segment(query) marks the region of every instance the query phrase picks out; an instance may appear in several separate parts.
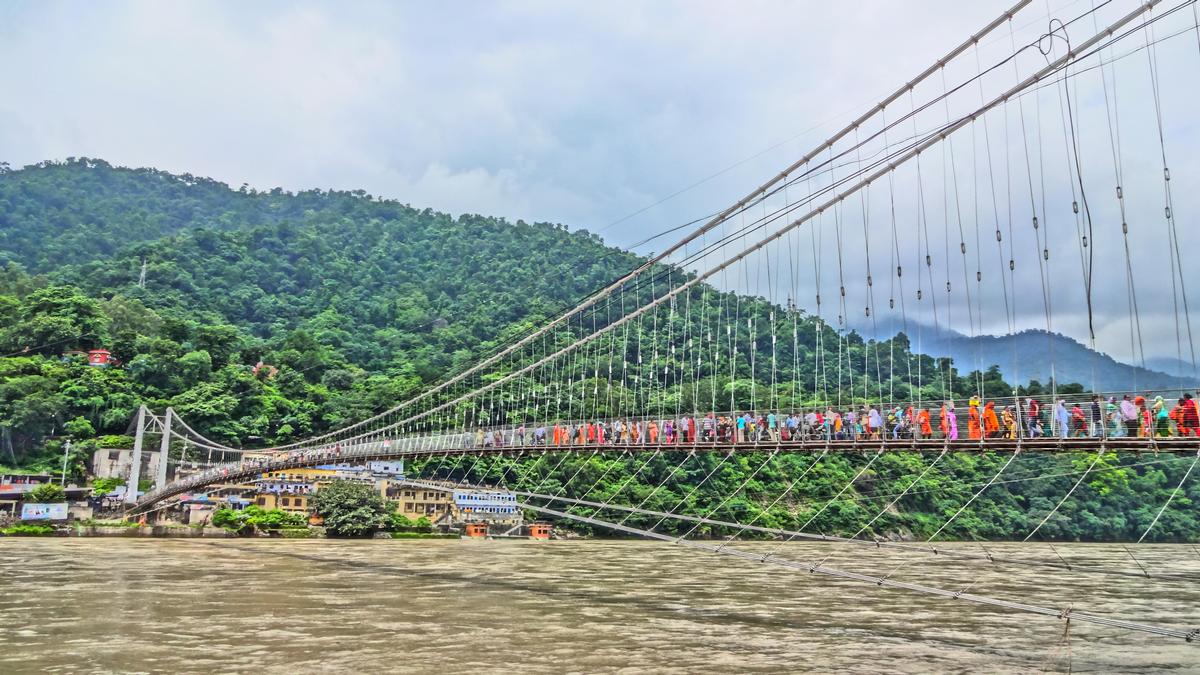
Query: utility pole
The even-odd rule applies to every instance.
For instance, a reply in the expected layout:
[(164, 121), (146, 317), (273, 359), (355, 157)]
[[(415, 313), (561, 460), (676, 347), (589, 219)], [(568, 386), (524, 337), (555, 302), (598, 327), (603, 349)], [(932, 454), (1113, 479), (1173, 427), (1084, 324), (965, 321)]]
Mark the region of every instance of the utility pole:
[(135, 439), (129, 474), (125, 492), (125, 502), (130, 505), (137, 501), (137, 491), (140, 475), (142, 449), (145, 426), (146, 408), (144, 405), (139, 407), (136, 424)]
[(71, 447), (71, 442), (69, 439), (65, 441), (61, 475), (60, 478), (60, 485), (65, 488), (65, 474), (67, 466), (68, 457)]

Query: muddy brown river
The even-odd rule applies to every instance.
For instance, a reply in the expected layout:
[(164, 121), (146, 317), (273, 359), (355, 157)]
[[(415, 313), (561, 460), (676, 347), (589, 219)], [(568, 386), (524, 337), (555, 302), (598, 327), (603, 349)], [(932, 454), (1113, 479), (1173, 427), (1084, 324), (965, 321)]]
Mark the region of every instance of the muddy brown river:
[[(0, 539), (0, 673), (51, 672), (299, 673), (310, 672), (580, 672), (762, 672), (915, 673), (938, 672), (1200, 672), (1200, 643), (1074, 622), (1065, 633), (1063, 621), (803, 572), (656, 542), (626, 541), (338, 541), (308, 540)], [(998, 565), (979, 559), (904, 553), (848, 545), (759, 543), (739, 545), (801, 562), (829, 557), (825, 565), (875, 574), (901, 566), (895, 578), (1024, 602), (1086, 611), (1176, 628), (1200, 628), (1200, 553), (1192, 546), (1157, 545), (1130, 548), (1152, 579), (1123, 574), (1138, 568), (1123, 546), (1059, 544), (1057, 552), (1073, 565), (1104, 570), (1069, 572), (1024, 564)], [(998, 557), (1059, 560), (1046, 545), (988, 544), (987, 549)], [(955, 544), (963, 550), (982, 553), (977, 545)]]

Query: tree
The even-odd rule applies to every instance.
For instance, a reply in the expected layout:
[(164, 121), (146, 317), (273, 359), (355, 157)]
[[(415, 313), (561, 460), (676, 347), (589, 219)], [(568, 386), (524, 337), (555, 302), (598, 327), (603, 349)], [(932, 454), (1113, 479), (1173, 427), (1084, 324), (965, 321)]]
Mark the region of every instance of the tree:
[(76, 439), (83, 439), (95, 436), (95, 430), (91, 423), (83, 417), (77, 417), (64, 423), (64, 430)]
[(337, 480), (320, 489), (309, 502), (316, 514), (322, 517), (328, 533), (334, 536), (347, 537), (355, 537), (368, 536), (384, 525), (385, 520), (390, 514), (390, 509), (378, 492), (370, 485), (353, 481)]
[(19, 351), (33, 353), (56, 354), (68, 349), (79, 347), (87, 348), (102, 345), (107, 336), (108, 317), (104, 315), (98, 302), (87, 296), (76, 286), (51, 286), (35, 291), (22, 299), (17, 310), (17, 319), (11, 326), (0, 332), (0, 342), (6, 351)]
[(58, 503), (66, 501), (66, 493), (62, 486), (52, 483), (45, 483), (37, 486), (28, 492), (26, 496), (26, 501), (34, 503)]

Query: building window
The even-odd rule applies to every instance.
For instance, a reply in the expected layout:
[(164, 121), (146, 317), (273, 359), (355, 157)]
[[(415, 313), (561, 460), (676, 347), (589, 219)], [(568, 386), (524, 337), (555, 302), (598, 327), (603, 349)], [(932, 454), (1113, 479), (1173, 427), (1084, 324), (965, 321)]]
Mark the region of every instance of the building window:
[(289, 502), (289, 498), (285, 497), (284, 496), (281, 500), (282, 507), (283, 506), (289, 506), (290, 504)]

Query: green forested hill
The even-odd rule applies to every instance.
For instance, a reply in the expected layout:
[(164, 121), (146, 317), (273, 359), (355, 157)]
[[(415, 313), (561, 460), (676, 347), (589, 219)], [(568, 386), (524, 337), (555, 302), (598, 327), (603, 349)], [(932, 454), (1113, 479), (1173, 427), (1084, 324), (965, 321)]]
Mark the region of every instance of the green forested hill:
[[(498, 218), (448, 215), (347, 192), (264, 193), (232, 190), (214, 181), (153, 171), (121, 169), (91, 159), (0, 172), (0, 271), (0, 350), (9, 353), (4, 442), (11, 462), (35, 448), (54, 430), (81, 416), (98, 433), (121, 433), (137, 398), (176, 407), (221, 439), (241, 443), (274, 441), (333, 427), (463, 366), (508, 333), (556, 313), (638, 263), (634, 256), (603, 245), (599, 238), (552, 224), (510, 223)], [(61, 361), (62, 352), (99, 346), (110, 349), (125, 367), (94, 374), (76, 360)], [(109, 395), (82, 403), (71, 399), (65, 381), (104, 379)], [(282, 369), (271, 382), (252, 380), (249, 370), (259, 359)], [(250, 388), (264, 396), (221, 395)]]
[(99, 160), (80, 159), (63, 162), (47, 162), (20, 170), (8, 170), (0, 163), (0, 218), (0, 261), (17, 261), (33, 272), (53, 271), (64, 265), (110, 256), (131, 243), (150, 240), (190, 228), (231, 229), (278, 220), (303, 211), (300, 200), (265, 199), (249, 193), (231, 191), (224, 183), (188, 175), (179, 176), (151, 169), (119, 169)]
[[(208, 436), (244, 446), (288, 441), (362, 418), (462, 368), (514, 333), (555, 314), (640, 263), (641, 259), (561, 226), (468, 215), (456, 217), (352, 192), (234, 190), (208, 179), (113, 167), (97, 160), (74, 160), (0, 172), (0, 463), (31, 468), (56, 468), (64, 438), (75, 439), (72, 473), (80, 475), (86, 452), (126, 431), (138, 403), (172, 407)], [(1179, 474), (1176, 464), (1125, 457), (1081, 488), (1051, 524), (1055, 537), (1097, 539), (1126, 537), (1150, 519)], [(1047, 480), (999, 485), (978, 501), (949, 536), (1003, 538), (1037, 523), (1091, 458), (1030, 457), (1019, 460), (1024, 474), (1055, 474)], [(952, 456), (874, 529), (928, 534), (998, 467), (1002, 457)], [(852, 384), (861, 392), (885, 386), (901, 400), (918, 392), (927, 401), (945, 394), (932, 381), (912, 382), (911, 372), (935, 372), (934, 359), (911, 355), (903, 335), (880, 348), (896, 361), (876, 364), (860, 337), (852, 335), (844, 347), (856, 366)], [(902, 490), (921, 457), (883, 457), (838, 504), (824, 510), (811, 529), (852, 532), (870, 504), (862, 498)], [(760, 524), (799, 525), (854, 475), (862, 461), (839, 458), (814, 471), (812, 484), (762, 517)], [(805, 320), (799, 340), (799, 371), (781, 368), (779, 394), (787, 404), (795, 380), (802, 400), (812, 396), (815, 331), (835, 345), (834, 331), (818, 321)], [(752, 514), (779, 493), (803, 458), (784, 458), (763, 472), (727, 508)], [(716, 473), (710, 486), (689, 498), (685, 508), (699, 514), (755, 471), (743, 458)], [(1178, 497), (1159, 528), (1164, 539), (1200, 535), (1200, 518), (1189, 508), (1200, 487)], [(632, 460), (592, 458), (579, 480), (608, 475), (594, 497), (632, 477)], [(683, 486), (706, 475), (711, 457), (702, 457), (648, 505), (669, 508), (687, 493)], [(68, 351), (101, 346), (121, 360), (121, 367), (96, 370)], [(641, 478), (628, 481), (629, 492), (645, 496), (669, 468), (658, 459)], [(747, 390), (714, 373), (712, 387), (748, 406)], [(981, 376), (988, 396), (1012, 392), (994, 368)], [(975, 376), (955, 374), (951, 389), (958, 398), (971, 392)], [(251, 368), (258, 360), (280, 368), (276, 377), (255, 377)], [(792, 364), (791, 346), (781, 343), (780, 363)], [(684, 321), (701, 321), (698, 301)], [(739, 362), (740, 386), (751, 375)]]

